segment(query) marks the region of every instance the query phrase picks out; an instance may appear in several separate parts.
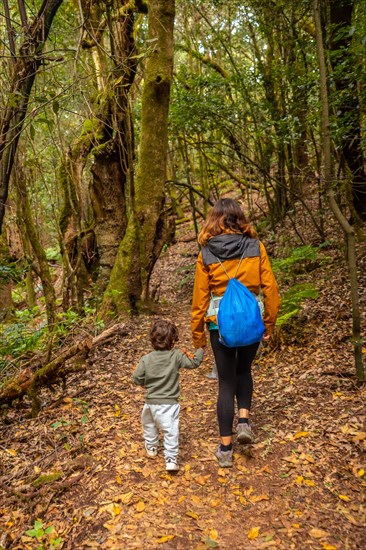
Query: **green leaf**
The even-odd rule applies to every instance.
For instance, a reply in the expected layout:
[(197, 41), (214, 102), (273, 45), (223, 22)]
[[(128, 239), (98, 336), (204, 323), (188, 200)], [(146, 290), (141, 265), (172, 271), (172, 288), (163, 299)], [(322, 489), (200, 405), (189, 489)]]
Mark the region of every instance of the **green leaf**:
[(204, 541), (206, 546), (210, 548), (215, 548), (219, 547), (219, 546), (218, 542), (214, 540), (209, 537)]
[(49, 534), (53, 532), (55, 530), (54, 526), (50, 525), (52, 526), (47, 527), (44, 532), (46, 533), (44, 534)]
[(28, 530), (24, 533), (28, 536), (31, 537), (36, 537), (36, 535), (37, 531), (34, 529), (30, 529), (32, 530)]

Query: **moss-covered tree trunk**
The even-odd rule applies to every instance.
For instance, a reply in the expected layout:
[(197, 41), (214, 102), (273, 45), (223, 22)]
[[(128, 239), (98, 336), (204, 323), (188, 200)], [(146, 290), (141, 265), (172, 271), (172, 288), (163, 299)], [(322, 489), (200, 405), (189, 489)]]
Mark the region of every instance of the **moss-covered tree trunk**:
[(168, 228), (164, 214), (164, 190), (166, 178), (168, 139), (168, 120), (169, 102), (173, 65), (173, 35), (175, 4), (174, 0), (152, 0), (148, 3), (149, 9), (148, 42), (152, 47), (147, 59), (142, 100), (141, 125), (141, 135), (135, 181), (135, 192), (132, 202), (134, 214), (130, 216), (125, 236), (120, 245), (117, 257), (104, 298), (103, 309), (104, 314), (111, 310), (118, 313), (135, 310), (140, 297), (147, 299), (149, 280), (154, 265), (167, 238)]

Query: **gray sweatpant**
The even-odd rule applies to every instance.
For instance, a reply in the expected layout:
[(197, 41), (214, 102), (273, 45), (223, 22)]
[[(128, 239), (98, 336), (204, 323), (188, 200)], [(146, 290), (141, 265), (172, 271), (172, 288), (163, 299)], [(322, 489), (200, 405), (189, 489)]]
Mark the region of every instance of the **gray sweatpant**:
[(162, 432), (164, 437), (164, 454), (165, 460), (171, 459), (176, 463), (178, 459), (179, 441), (179, 416), (180, 406), (178, 403), (174, 404), (145, 404), (142, 410), (141, 418), (144, 438), (147, 447), (158, 447), (159, 437), (159, 428)]

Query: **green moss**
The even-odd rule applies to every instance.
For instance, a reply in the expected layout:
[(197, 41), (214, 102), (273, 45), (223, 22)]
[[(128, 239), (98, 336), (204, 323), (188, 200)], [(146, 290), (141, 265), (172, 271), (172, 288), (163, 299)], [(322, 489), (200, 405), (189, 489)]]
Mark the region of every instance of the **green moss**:
[(32, 485), (36, 488), (40, 487), (58, 480), (59, 479), (63, 476), (63, 472), (61, 471), (57, 471), (48, 474), (44, 474), (40, 475), (37, 479), (32, 482)]

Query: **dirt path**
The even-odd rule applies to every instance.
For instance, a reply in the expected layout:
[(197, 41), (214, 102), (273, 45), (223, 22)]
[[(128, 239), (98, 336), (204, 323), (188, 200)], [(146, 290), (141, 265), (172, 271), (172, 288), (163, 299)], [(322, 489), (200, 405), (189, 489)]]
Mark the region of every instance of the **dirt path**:
[[(141, 355), (150, 350), (147, 336), (152, 317), (144, 316), (132, 322), (129, 337), (119, 337), (92, 356), (87, 372), (70, 378), (65, 395), (44, 392), (44, 408), (36, 420), (29, 419), (27, 401), (8, 412), (1, 429), (2, 491), (0, 547), (18, 549), (51, 548), (50, 542), (56, 535), (63, 540), (59, 547), (75, 550), (81, 548), (144, 549), (265, 548), (331, 550), (366, 548), (365, 479), (365, 390), (356, 387), (345, 366), (348, 357), (320, 332), (326, 323), (315, 310), (309, 324), (311, 340), (276, 350), (266, 349), (254, 368), (255, 388), (253, 419), (257, 442), (250, 447), (235, 445), (235, 463), (233, 469), (220, 469), (214, 456), (218, 441), (215, 407), (217, 382), (206, 377), (212, 366), (211, 353), (197, 371), (182, 371), (180, 459), (181, 470), (175, 475), (166, 474), (162, 453), (155, 459), (148, 459), (143, 451), (140, 418), (145, 392), (131, 383), (131, 373)], [(192, 350), (189, 328), (189, 292), (179, 283), (189, 276), (195, 253), (192, 243), (180, 243), (163, 258), (155, 283), (160, 289), (161, 303), (167, 302), (170, 293), (175, 296), (175, 318), (180, 330), (180, 345)], [(51, 535), (38, 532), (39, 540), (26, 534), (38, 518), (45, 527), (52, 526), (56, 529)], [(162, 305), (159, 314), (172, 316), (172, 306)], [(56, 408), (53, 404), (59, 396), (62, 400)], [(26, 500), (18, 496), (27, 493)]]

